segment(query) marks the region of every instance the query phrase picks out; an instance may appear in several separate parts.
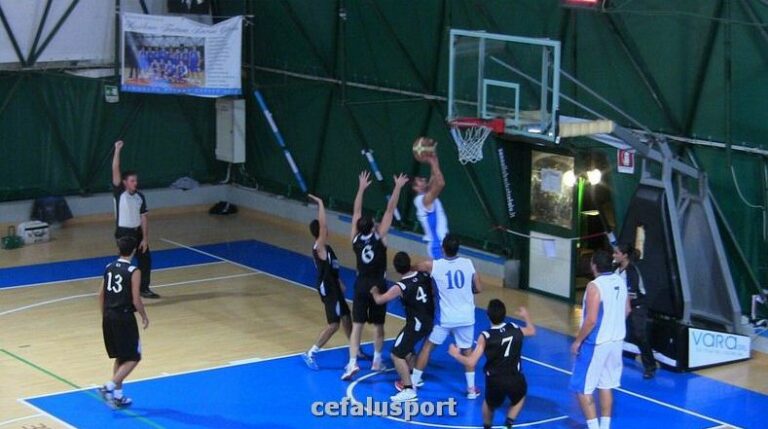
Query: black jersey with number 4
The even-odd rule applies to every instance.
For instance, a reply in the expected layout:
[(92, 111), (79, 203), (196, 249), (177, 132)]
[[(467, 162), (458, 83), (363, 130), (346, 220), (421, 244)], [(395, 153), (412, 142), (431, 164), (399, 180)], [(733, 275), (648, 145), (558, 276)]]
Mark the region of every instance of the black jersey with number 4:
[(384, 278), (386, 271), (386, 265), (387, 257), (386, 253), (387, 249), (379, 235), (375, 232), (367, 235), (357, 234), (353, 240), (353, 248), (357, 262), (357, 268), (358, 276), (369, 278)]
[(334, 251), (330, 245), (326, 245), (326, 259), (324, 260), (319, 257), (316, 246), (313, 246), (313, 257), (315, 265), (317, 269), (317, 280), (316, 285), (321, 297), (325, 297), (334, 296), (339, 293), (339, 263)]
[(524, 335), (520, 327), (513, 323), (504, 323), (493, 327), (481, 333), (485, 338), (485, 351), (486, 363), (484, 369), (486, 376), (511, 375), (520, 373), (521, 367), (521, 353)]
[(132, 275), (137, 268), (128, 261), (119, 258), (117, 261), (111, 263), (106, 267), (103, 278), (104, 298), (104, 308), (110, 310), (131, 311), (135, 311), (133, 304), (132, 289), (131, 287), (132, 283), (131, 279)]
[(401, 300), (406, 312), (406, 324), (416, 319), (422, 324), (432, 324), (435, 311), (435, 306), (432, 289), (432, 282), (430, 274), (425, 272), (416, 272), (409, 276), (403, 278), (395, 284), (402, 290)]

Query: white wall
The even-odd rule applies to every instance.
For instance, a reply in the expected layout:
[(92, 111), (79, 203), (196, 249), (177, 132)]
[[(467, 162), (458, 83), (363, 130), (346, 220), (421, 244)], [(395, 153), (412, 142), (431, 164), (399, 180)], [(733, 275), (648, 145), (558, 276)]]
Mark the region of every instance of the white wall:
[[(155, 209), (202, 205), (212, 205), (219, 201), (228, 201), (240, 207), (247, 208), (303, 224), (308, 224), (316, 215), (316, 207), (278, 196), (232, 185), (205, 185), (193, 190), (185, 191), (170, 189), (153, 189), (145, 191), (150, 211)], [(65, 198), (74, 217), (94, 215), (113, 214), (112, 196), (109, 192), (85, 197), (73, 196)], [(29, 220), (33, 201), (26, 200), (0, 203), (0, 224), (15, 224)], [(419, 234), (401, 233), (389, 235), (389, 243), (394, 248), (405, 251), (413, 255), (427, 256), (426, 244), (421, 242)], [(504, 260), (490, 260), (484, 256), (496, 258), (492, 255), (472, 249), (473, 255), (463, 254), (472, 258), (477, 270), (481, 273), (501, 278), (504, 274)], [(328, 211), (328, 226), (330, 231), (337, 234), (348, 235), (350, 229), (349, 216), (341, 213)]]
[[(38, 62), (64, 61), (85, 61), (96, 64), (113, 64), (114, 54), (114, 36), (115, 0), (80, 0), (79, 2), (40, 57)], [(42, 18), (45, 6), (47, 0), (0, 0), (0, 3), (23, 54), (26, 58), (33, 44), (37, 29)], [(53, 0), (38, 46), (45, 40), (73, 0)], [(5, 29), (0, 26), (0, 64), (19, 63), (18, 59)], [(145, 0), (151, 14), (161, 14), (166, 12), (166, 0)], [(139, 0), (121, 0), (122, 12), (142, 12)]]

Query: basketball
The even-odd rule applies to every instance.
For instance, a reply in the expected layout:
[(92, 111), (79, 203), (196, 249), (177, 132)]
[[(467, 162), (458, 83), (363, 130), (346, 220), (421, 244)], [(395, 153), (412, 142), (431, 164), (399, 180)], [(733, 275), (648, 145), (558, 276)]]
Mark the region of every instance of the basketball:
[(430, 138), (426, 137), (418, 137), (414, 142), (412, 148), (413, 154), (415, 159), (420, 162), (426, 162), (427, 158), (435, 156), (435, 152), (437, 143), (436, 141)]

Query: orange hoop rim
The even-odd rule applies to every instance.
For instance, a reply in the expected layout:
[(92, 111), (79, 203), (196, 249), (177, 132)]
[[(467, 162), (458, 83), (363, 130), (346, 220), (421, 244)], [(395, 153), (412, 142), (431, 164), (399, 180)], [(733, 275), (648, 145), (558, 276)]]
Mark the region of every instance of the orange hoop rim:
[(490, 128), (495, 134), (503, 134), (505, 127), (505, 122), (503, 118), (484, 119), (475, 117), (459, 117), (449, 121), (450, 126), (454, 128), (461, 128), (484, 127)]

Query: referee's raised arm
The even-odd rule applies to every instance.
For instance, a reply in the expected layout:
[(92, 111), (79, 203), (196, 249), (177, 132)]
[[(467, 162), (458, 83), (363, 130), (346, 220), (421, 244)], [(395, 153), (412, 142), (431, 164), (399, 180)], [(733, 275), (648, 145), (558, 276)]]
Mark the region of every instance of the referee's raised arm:
[(117, 140), (114, 145), (114, 152), (112, 162), (112, 183), (114, 187), (120, 186), (122, 179), (120, 165), (120, 153), (124, 143), (122, 140)]

